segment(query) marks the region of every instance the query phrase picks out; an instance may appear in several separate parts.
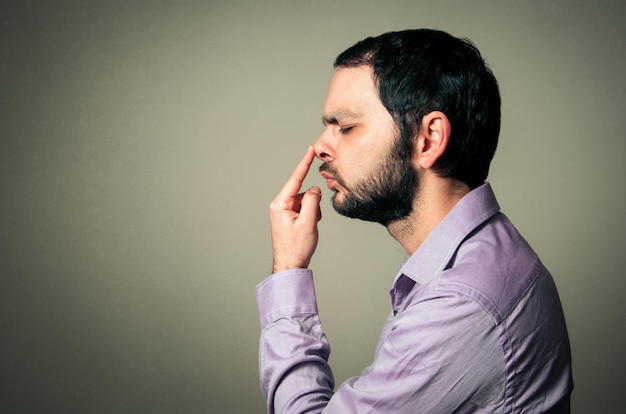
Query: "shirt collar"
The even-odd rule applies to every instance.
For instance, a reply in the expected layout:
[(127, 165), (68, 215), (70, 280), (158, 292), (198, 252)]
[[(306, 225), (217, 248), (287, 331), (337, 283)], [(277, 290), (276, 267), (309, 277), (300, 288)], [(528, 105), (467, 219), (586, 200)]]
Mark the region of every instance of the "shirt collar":
[(475, 229), (500, 210), (499, 206), (489, 183), (485, 183), (464, 196), (430, 234), (416, 252), (405, 261), (396, 278), (395, 285), (403, 274), (416, 282), (421, 284), (433, 278), (445, 268), (464, 239)]

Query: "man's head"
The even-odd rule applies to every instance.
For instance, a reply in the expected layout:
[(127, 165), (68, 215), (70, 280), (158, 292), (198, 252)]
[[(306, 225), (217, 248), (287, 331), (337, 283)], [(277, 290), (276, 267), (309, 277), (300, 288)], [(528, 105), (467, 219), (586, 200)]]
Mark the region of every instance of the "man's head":
[(486, 179), (491, 161), (496, 149), (500, 127), (500, 97), (497, 81), (476, 48), (470, 41), (456, 38), (444, 32), (424, 29), (388, 33), (364, 39), (340, 54), (335, 61), (336, 69), (363, 66), (370, 67), (374, 74), (380, 100), (394, 120), (403, 142), (408, 143), (418, 134), (423, 116), (433, 111), (442, 111), (450, 121), (451, 133), (446, 150), (437, 161), (433, 169), (439, 176), (453, 178), (463, 182), (473, 189), (481, 185)]
[[(427, 168), (439, 177), (444, 177), (473, 189), (484, 183), (497, 143), (500, 121), (500, 99), (496, 81), (477, 50), (467, 41), (457, 39), (443, 32), (428, 30), (412, 30), (385, 34), (363, 40), (340, 54), (335, 62), (336, 69), (324, 107), (323, 119), (326, 129), (315, 144), (317, 156), (325, 163), (319, 168), (334, 192), (333, 205), (338, 212), (349, 217), (378, 222), (386, 226), (410, 215), (420, 194), (421, 175), (418, 169)], [(416, 161), (416, 154), (423, 154), (425, 136), (432, 143), (434, 136), (442, 137), (438, 151), (430, 151), (428, 167)]]

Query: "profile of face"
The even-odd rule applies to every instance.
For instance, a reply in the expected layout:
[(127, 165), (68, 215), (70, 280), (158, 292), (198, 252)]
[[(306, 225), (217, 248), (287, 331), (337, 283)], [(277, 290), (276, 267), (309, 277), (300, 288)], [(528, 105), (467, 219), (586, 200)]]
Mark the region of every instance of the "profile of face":
[(411, 161), (411, 148), (400, 138), (398, 130), (392, 117), (379, 99), (377, 88), (372, 69), (365, 66), (338, 69), (332, 79), (323, 112), (324, 131), (314, 145), (318, 158), (323, 161), (320, 171), (330, 189), (334, 191), (332, 203), (337, 212), (347, 217), (380, 223), (385, 226), (410, 214), (418, 182), (418, 174)]

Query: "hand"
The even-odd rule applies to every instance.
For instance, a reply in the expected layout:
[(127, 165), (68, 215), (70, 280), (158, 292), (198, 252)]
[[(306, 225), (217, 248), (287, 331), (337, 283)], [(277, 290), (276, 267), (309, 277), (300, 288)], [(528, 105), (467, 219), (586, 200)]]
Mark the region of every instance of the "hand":
[(307, 191), (300, 193), (301, 186), (309, 170), (315, 156), (314, 150), (311, 145), (284, 186), (270, 205), (270, 215), (272, 239), (274, 254), (274, 264), (273, 273), (288, 269), (303, 268), (307, 267), (316, 248), (318, 240), (318, 233), (317, 224), (321, 218), (320, 202), (321, 198), (321, 190), (317, 187), (313, 187)]

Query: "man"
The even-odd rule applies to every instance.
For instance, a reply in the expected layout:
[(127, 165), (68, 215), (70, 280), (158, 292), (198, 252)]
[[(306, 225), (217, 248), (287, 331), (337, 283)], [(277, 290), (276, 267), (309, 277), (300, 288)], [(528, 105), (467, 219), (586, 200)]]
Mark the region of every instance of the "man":
[[(500, 98), (496, 80), (473, 44), (437, 30), (408, 30), (365, 39), (339, 55), (323, 111), (324, 132), (305, 155), (270, 207), (275, 273), (256, 288), (262, 328), (260, 351), (261, 384), (271, 413), (569, 413), (569, 397), (573, 387), (568, 336), (559, 297), (549, 272), (500, 210), (489, 184), (484, 183), (496, 148), (500, 126)], [(382, 331), (372, 364), (358, 377), (348, 380), (335, 391), (333, 377), (327, 362), (330, 350), (318, 316), (312, 273), (307, 267), (317, 245), (321, 192), (317, 186), (300, 193), (301, 186), (316, 155), (323, 163), (319, 169), (333, 193), (333, 207), (345, 216), (381, 223), (409, 254), (393, 282), (390, 314)]]

